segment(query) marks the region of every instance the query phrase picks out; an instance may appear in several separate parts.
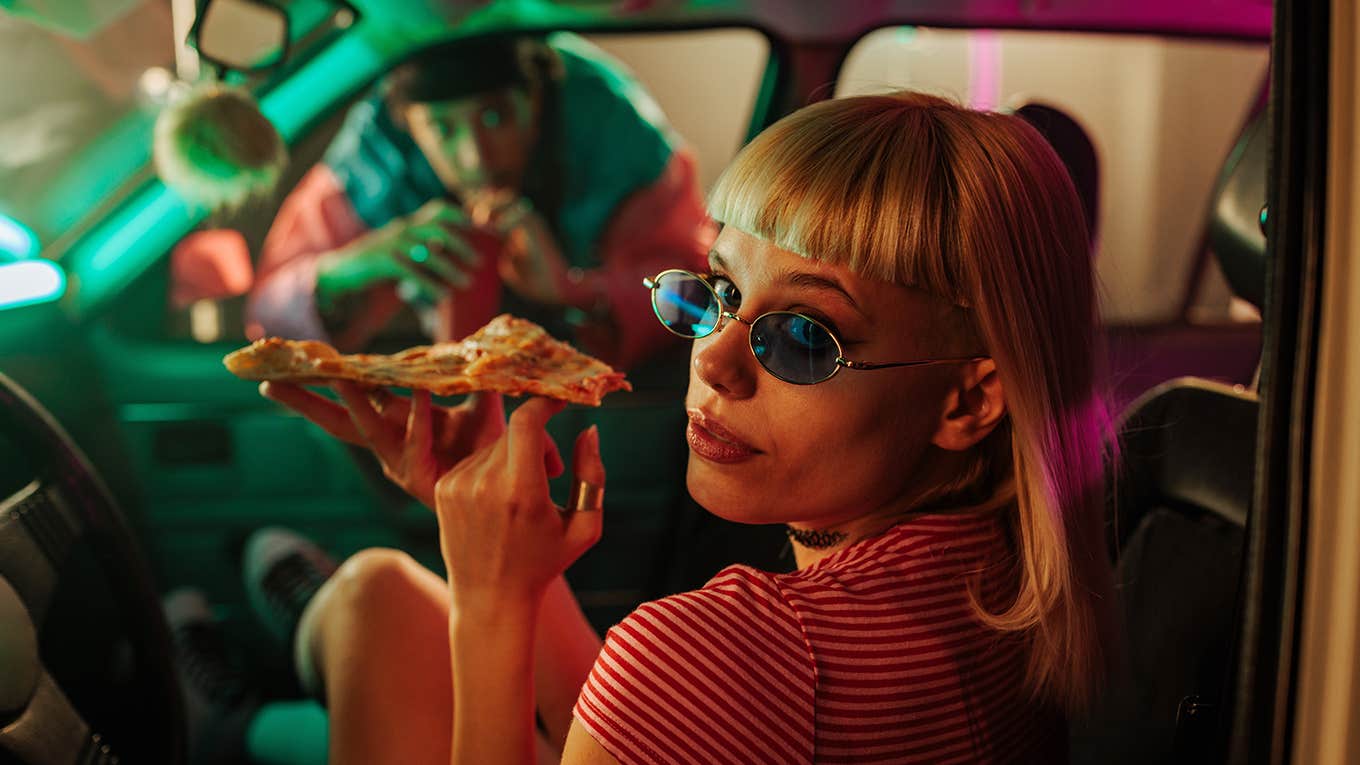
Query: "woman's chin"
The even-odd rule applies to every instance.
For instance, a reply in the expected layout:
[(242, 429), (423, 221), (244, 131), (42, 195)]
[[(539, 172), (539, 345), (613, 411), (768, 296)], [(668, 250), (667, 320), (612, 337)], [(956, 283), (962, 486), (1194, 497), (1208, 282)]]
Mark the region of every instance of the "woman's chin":
[(766, 524), (783, 521), (765, 516), (772, 508), (765, 499), (751, 495), (751, 482), (739, 480), (729, 473), (725, 473), (691, 453), (686, 476), (688, 492), (696, 503), (712, 514), (727, 521), (748, 524)]

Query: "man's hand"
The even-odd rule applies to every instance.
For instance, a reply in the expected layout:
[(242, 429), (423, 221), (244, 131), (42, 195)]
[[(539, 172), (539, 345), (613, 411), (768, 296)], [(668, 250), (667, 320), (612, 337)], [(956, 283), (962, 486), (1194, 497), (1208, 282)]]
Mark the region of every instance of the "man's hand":
[(410, 303), (434, 305), (451, 290), (463, 290), (471, 284), (470, 273), (481, 259), (458, 230), (471, 225), (468, 216), (461, 208), (441, 199), (431, 201), (410, 216), (397, 219), (349, 244), (317, 259), (316, 305), (323, 310), (345, 295), (366, 290), (381, 283), (399, 284), (399, 294)]
[(472, 198), (469, 203), (473, 221), (495, 232), (505, 240), (498, 266), (501, 279), (506, 286), (525, 299), (549, 306), (560, 306), (569, 303), (568, 264), (546, 221), (524, 197), (508, 202), (499, 198)]

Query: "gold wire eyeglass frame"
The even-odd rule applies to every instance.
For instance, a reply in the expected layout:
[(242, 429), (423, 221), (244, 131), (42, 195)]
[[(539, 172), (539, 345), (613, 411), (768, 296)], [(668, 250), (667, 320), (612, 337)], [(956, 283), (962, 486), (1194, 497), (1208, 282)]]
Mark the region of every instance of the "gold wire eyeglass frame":
[[(778, 379), (792, 384), (805, 385), (817, 384), (833, 378), (842, 368), (860, 370), (870, 370), (980, 361), (990, 357), (985, 355), (962, 357), (951, 357), (900, 362), (867, 362), (853, 361), (845, 358), (840, 340), (829, 328), (814, 318), (794, 311), (770, 311), (748, 320), (729, 310), (709, 281), (709, 275), (702, 275), (682, 269), (666, 269), (654, 277), (642, 279), (643, 286), (650, 290), (653, 312), (662, 325), (673, 334), (688, 339), (699, 339), (721, 331), (725, 320), (731, 319), (748, 326), (748, 346), (761, 367)], [(795, 316), (814, 325), (828, 336), (835, 345), (836, 353), (834, 364), (825, 376), (812, 381), (804, 381), (789, 379), (768, 366), (756, 352), (752, 335), (755, 324), (768, 316)], [(688, 334), (676, 330), (665, 321), (657, 304), (656, 293), (663, 278), (671, 274), (677, 274), (693, 278), (705, 287), (720, 310), (716, 321), (711, 329), (701, 334)]]

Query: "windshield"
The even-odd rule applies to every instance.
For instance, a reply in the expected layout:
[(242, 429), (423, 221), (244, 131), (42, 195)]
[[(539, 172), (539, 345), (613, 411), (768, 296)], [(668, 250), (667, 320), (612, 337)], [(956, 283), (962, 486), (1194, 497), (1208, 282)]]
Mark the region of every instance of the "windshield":
[(258, 93), (287, 76), (291, 66), (304, 63), (354, 20), (347, 4), (339, 0), (302, 0), (288, 4), (289, 39), (286, 64), (255, 72), (217, 72), (184, 42), (195, 16), (196, 0), (65, 0), (59, 3), (30, 3), (25, 0), (0, 0), (0, 262), (36, 250), (58, 259), (70, 243), (151, 176), (152, 138), (157, 115), (202, 79), (222, 78)]
[[(93, 206), (117, 192), (117, 188), (149, 160), (153, 120), (174, 82), (175, 28), (170, 0), (112, 3), (88, 12), (87, 28), (61, 31), (26, 17), (0, 13), (0, 157), (0, 212), (28, 226), (45, 246), (75, 225)], [(110, 6), (120, 6), (111, 17)]]

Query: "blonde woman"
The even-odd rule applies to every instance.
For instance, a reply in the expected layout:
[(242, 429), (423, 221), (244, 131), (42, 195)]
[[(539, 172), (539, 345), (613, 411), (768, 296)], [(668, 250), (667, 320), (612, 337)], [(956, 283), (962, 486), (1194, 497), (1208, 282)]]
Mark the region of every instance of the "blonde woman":
[[(820, 102), (779, 121), (743, 150), (715, 187), (709, 208), (723, 226), (703, 275), (674, 269), (647, 281), (658, 320), (693, 343), (688, 395), (688, 490), (709, 511), (732, 521), (787, 524), (799, 568), (784, 575), (731, 566), (701, 589), (643, 605), (599, 642), (582, 617), (560, 575), (599, 536), (600, 512), (562, 513), (547, 496), (548, 475), (562, 466), (543, 426), (561, 405), (532, 399), (503, 423), (497, 399), (485, 398), (456, 410), (433, 409), (424, 395), (374, 408), (363, 390), (341, 388), (349, 412), (298, 389), (276, 386), (265, 393), (302, 411), (337, 436), (372, 446), (396, 481), (437, 508), (447, 582), (391, 550), (353, 557), (308, 606), (298, 638), (299, 661), (322, 679), (332, 715), (332, 758), (338, 762), (530, 763), (548, 747), (566, 763), (719, 762), (1060, 762), (1066, 758), (1065, 719), (1091, 701), (1106, 673), (1112, 586), (1101, 533), (1105, 414), (1096, 386), (1096, 308), (1082, 210), (1060, 162), (1038, 134), (1017, 117), (970, 111), (934, 97), (900, 93)], [(578, 479), (603, 486), (597, 432), (578, 437), (573, 462)], [(460, 435), (460, 450), (430, 448)], [(547, 741), (535, 739), (535, 712)]]

